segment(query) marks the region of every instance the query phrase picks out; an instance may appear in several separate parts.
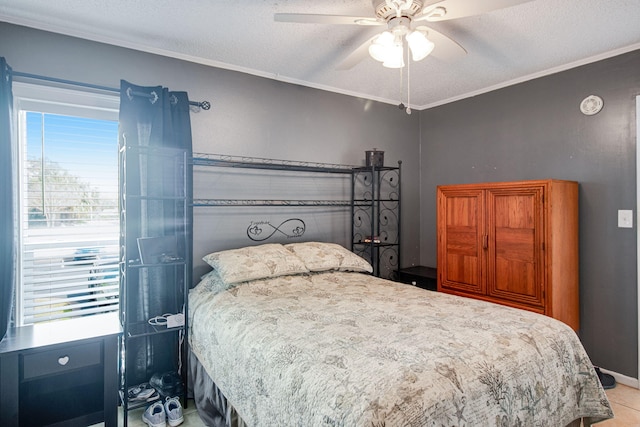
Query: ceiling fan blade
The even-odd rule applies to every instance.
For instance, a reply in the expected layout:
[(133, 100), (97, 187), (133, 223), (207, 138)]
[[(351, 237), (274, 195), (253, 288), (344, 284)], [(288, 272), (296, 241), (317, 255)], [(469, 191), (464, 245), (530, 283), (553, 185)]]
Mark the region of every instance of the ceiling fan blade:
[(423, 14), (415, 17), (414, 21), (427, 20), (425, 21), (435, 22), (454, 19), (481, 14), (492, 11), (513, 6), (532, 1), (534, 0), (447, 0), (433, 1), (426, 1), (426, 5), (423, 9)]
[(430, 55), (444, 61), (451, 62), (455, 61), (465, 56), (467, 52), (461, 45), (449, 37), (429, 27), (424, 26), (420, 26), (415, 29), (426, 31), (428, 39), (433, 42), (435, 46)]
[(336, 68), (336, 69), (341, 71), (348, 70), (352, 68), (356, 65), (363, 60), (369, 56), (368, 49), (373, 39), (379, 35), (376, 34), (365, 41), (340, 62)]
[(314, 14), (282, 13), (276, 13), (274, 16), (274, 20), (278, 22), (308, 23), (325, 24), (352, 25), (382, 25), (387, 24), (384, 22), (375, 18), (334, 15)]

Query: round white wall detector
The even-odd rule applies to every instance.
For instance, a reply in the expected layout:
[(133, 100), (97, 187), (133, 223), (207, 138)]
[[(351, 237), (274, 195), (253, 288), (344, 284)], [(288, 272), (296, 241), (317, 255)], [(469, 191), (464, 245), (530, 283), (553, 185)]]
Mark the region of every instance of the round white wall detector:
[(590, 95), (585, 98), (580, 104), (580, 109), (583, 114), (588, 115), (593, 115), (598, 113), (602, 109), (603, 105), (603, 99), (596, 95)]

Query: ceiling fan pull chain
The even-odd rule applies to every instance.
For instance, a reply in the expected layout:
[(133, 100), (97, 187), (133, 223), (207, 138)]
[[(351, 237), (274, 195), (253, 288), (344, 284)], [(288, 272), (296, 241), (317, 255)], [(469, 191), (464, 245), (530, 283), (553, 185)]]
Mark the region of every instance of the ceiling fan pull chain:
[(409, 57), (409, 53), (407, 48), (406, 50), (407, 56), (407, 106), (405, 112), (409, 115), (411, 114), (410, 101), (410, 65), (411, 61)]
[(399, 97), (400, 103), (398, 106), (399, 109), (402, 110), (405, 108), (405, 104), (403, 102), (403, 90), (404, 86), (403, 81), (403, 68), (398, 68), (400, 80), (399, 78)]
[(402, 68), (399, 69), (400, 73), (400, 98), (401, 104), (403, 101), (403, 93), (404, 85), (403, 72)]

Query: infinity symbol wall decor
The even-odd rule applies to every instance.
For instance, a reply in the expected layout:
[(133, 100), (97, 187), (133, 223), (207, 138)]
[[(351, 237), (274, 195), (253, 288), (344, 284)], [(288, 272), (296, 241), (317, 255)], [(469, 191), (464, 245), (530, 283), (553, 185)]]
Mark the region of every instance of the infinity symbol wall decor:
[(269, 221), (264, 221), (252, 222), (247, 229), (247, 236), (254, 241), (265, 241), (277, 233), (281, 234), (289, 238), (294, 238), (301, 237), (304, 233), (306, 229), (305, 221), (296, 218), (292, 218), (284, 221), (277, 226), (272, 225)]

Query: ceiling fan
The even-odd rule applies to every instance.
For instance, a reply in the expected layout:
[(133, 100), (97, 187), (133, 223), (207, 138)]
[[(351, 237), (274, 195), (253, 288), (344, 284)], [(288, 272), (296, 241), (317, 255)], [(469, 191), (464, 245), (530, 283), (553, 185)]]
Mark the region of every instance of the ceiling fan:
[(466, 55), (466, 50), (454, 40), (426, 25), (422, 25), (422, 21), (433, 22), (449, 20), (475, 15), (527, 2), (533, 0), (372, 0), (375, 17), (363, 17), (317, 14), (277, 13), (274, 16), (275, 21), (282, 22), (374, 26), (387, 25), (387, 30), (368, 39), (345, 58), (337, 68), (343, 70), (350, 69), (365, 58), (368, 54), (388, 68), (401, 68), (405, 66), (405, 41), (414, 62), (421, 60), (430, 54), (442, 60), (451, 61)]

